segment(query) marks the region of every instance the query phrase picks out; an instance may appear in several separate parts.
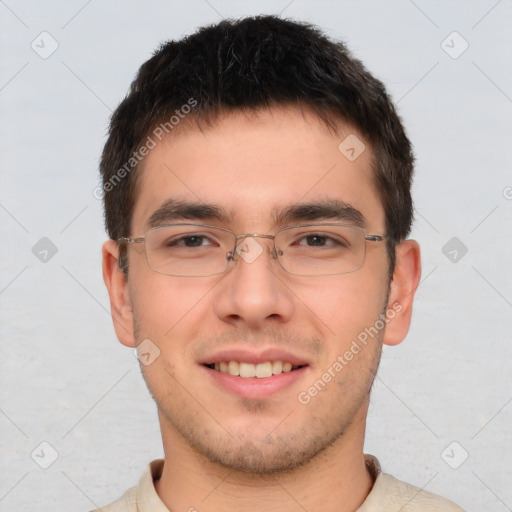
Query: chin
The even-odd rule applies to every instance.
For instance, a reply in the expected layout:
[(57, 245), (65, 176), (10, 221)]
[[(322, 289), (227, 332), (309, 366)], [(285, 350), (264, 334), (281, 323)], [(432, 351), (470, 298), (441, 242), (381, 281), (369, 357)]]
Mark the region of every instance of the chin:
[(293, 452), (286, 446), (260, 447), (254, 443), (249, 441), (236, 448), (232, 448), (228, 451), (222, 451), (210, 449), (204, 454), (210, 461), (233, 471), (243, 473), (265, 475), (290, 472), (306, 464), (314, 457), (315, 453), (304, 453), (298, 452), (295, 448)]
[(344, 434), (344, 428), (319, 429), (297, 428), (278, 436), (272, 434), (262, 438), (261, 431), (257, 434), (246, 428), (244, 433), (237, 436), (230, 436), (224, 432), (220, 433), (214, 438), (210, 432), (190, 431), (185, 433), (189, 445), (201, 456), (205, 458), (207, 463), (214, 463), (233, 471), (250, 474), (267, 475), (289, 473), (305, 466), (336, 442)]

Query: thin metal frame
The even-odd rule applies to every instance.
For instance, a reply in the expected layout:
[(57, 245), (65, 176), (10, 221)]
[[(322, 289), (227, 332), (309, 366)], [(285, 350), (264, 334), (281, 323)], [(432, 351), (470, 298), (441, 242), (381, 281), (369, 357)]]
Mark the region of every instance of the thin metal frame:
[[(273, 249), (270, 255), (277, 260), (282, 268), (288, 273), (295, 275), (301, 275), (290, 272), (281, 264), (275, 241), (275, 237), (280, 233), (287, 230), (305, 227), (332, 226), (356, 228), (364, 234), (364, 241), (381, 242), (388, 238), (381, 235), (367, 235), (365, 229), (355, 225), (335, 223), (303, 224), (285, 227), (277, 231), (275, 235), (250, 233), (237, 235), (230, 229), (218, 226), (204, 224), (186, 223), (174, 223), (155, 226), (148, 229), (143, 237), (119, 237), (117, 243), (143, 243), (147, 263), (152, 271), (166, 275), (175, 275), (173, 274), (167, 274), (159, 272), (151, 268), (148, 261), (145, 243), (147, 234), (150, 231), (165, 227), (182, 226), (190, 226), (216, 229), (231, 233), (234, 237), (234, 249), (226, 254), (227, 262), (226, 267), (222, 272), (200, 276), (179, 276), (182, 277), (207, 277), (213, 275), (219, 275), (227, 271), (230, 261), (234, 260), (235, 255), (239, 240), (247, 237), (271, 239), (273, 243)], [(325, 275), (340, 275), (357, 271), (363, 266), (365, 259), (366, 251), (361, 265), (354, 270), (337, 274), (314, 274), (309, 277)]]

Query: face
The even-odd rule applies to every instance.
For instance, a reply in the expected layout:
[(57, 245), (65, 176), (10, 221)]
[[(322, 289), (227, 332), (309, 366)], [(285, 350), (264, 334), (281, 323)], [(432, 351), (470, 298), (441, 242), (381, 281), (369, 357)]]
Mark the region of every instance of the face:
[[(361, 333), (375, 325), (386, 308), (389, 287), (385, 243), (367, 242), (365, 263), (357, 272), (324, 276), (297, 276), (285, 272), (271, 253), (272, 241), (252, 238), (263, 251), (254, 259), (236, 258), (224, 274), (205, 277), (175, 277), (152, 272), (145, 259), (143, 243), (128, 246), (129, 275), (124, 292), (130, 311), (134, 339), (125, 336), (125, 344), (139, 344), (149, 338), (155, 359), (150, 364), (141, 366), (147, 384), (157, 404), (164, 437), (185, 445), (211, 461), (233, 469), (262, 473), (293, 469), (328, 449), (352, 428), (364, 428), (368, 397), (380, 357), (383, 329), (362, 343)], [(144, 236), (151, 215), (169, 200), (214, 205), (225, 212), (225, 218), (169, 218), (167, 222), (193, 222), (227, 227), (235, 233), (273, 234), (287, 225), (344, 221), (329, 215), (275, 222), (277, 214), (292, 206), (339, 201), (348, 204), (362, 215), (366, 233), (384, 235), (385, 221), (383, 209), (371, 180), (371, 157), (369, 147), (352, 162), (337, 148), (342, 140), (355, 132), (345, 125), (334, 136), (313, 115), (291, 107), (268, 110), (255, 115), (229, 114), (210, 128), (191, 127), (157, 145), (145, 159), (129, 236)], [(270, 363), (277, 375), (250, 378), (226, 374), (225, 362), (241, 363), (250, 374), (255, 363)], [(280, 363), (286, 368), (291, 363), (294, 370), (278, 374)], [(265, 374), (270, 365), (264, 364), (259, 369)]]

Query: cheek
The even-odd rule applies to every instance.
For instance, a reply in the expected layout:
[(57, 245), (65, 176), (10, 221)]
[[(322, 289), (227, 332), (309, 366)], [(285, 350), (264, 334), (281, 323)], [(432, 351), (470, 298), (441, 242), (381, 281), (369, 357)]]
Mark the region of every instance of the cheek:
[[(204, 277), (200, 282), (192, 278), (178, 278), (170, 276), (165, 276), (149, 271), (137, 276), (131, 286), (131, 290), (134, 319), (136, 324), (138, 340), (149, 338), (153, 340), (164, 349), (169, 345), (169, 340), (174, 347), (185, 329), (195, 328), (201, 325), (200, 319), (205, 319), (206, 313), (205, 309), (209, 300), (208, 291), (214, 286)], [(191, 336), (187, 334), (187, 340)]]
[(313, 315), (318, 317), (322, 321), (327, 338), (336, 338), (337, 351), (352, 341), (361, 332), (373, 325), (384, 308), (387, 291), (386, 282), (375, 278), (376, 273), (364, 272), (360, 271), (339, 276), (330, 276), (325, 283), (317, 282), (314, 286), (310, 286), (308, 291), (304, 290), (305, 302)]

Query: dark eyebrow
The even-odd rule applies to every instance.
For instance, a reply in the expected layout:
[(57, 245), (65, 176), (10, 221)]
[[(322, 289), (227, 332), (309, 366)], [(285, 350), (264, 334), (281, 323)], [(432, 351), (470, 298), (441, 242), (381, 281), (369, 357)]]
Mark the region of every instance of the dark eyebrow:
[[(299, 222), (323, 220), (330, 221), (341, 221), (365, 228), (366, 221), (362, 213), (344, 201), (336, 199), (328, 199), (311, 202), (294, 204), (272, 213), (272, 218), (274, 223), (281, 226)], [(146, 223), (148, 229), (152, 227), (183, 220), (204, 221), (217, 221), (226, 225), (232, 221), (233, 215), (218, 205), (196, 202), (191, 202), (173, 199), (168, 199), (156, 210), (151, 214)]]
[(168, 199), (156, 210), (151, 214), (146, 223), (147, 228), (149, 228), (177, 221), (187, 220), (204, 221), (210, 221), (215, 220), (224, 223), (228, 223), (232, 216), (222, 208), (215, 205), (196, 202), (191, 202), (172, 199)]
[(363, 214), (358, 210), (349, 204), (341, 200), (335, 199), (328, 199), (306, 203), (301, 203), (295, 204), (273, 214), (274, 222), (279, 225), (286, 225), (297, 222), (322, 220), (333, 221), (341, 221), (361, 227), (365, 227), (366, 220)]

